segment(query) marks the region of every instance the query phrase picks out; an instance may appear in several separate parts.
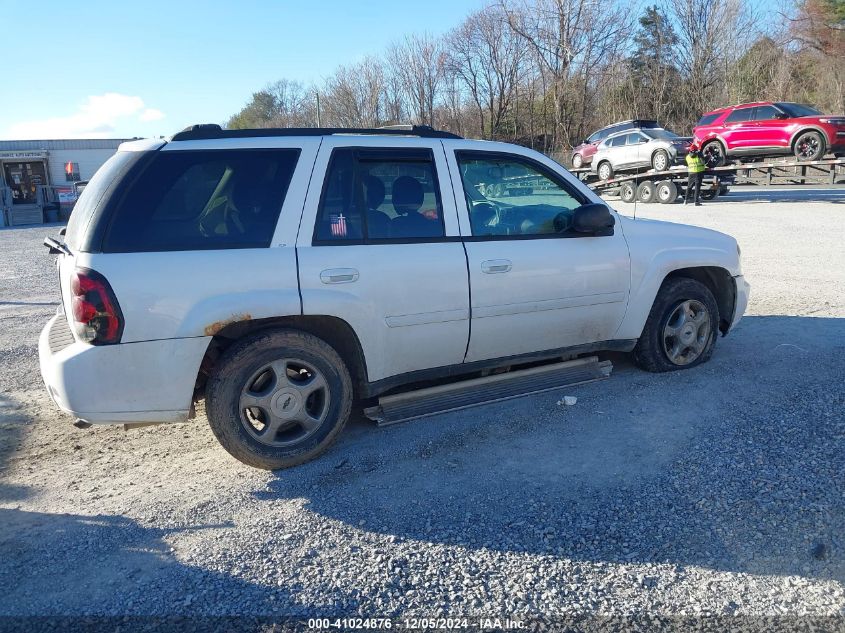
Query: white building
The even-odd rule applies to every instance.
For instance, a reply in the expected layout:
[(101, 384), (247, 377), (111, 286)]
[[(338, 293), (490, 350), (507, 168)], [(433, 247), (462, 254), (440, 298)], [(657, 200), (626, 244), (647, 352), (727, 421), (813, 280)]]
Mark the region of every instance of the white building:
[(62, 216), (66, 217), (75, 199), (74, 183), (89, 180), (100, 166), (115, 153), (117, 148), (125, 139), (81, 139), (77, 140), (24, 140), (18, 141), (0, 140), (0, 226), (39, 223)]

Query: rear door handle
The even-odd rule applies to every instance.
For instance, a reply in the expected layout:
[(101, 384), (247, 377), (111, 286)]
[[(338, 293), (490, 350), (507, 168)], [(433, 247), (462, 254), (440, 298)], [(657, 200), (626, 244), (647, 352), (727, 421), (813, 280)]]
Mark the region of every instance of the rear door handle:
[(481, 267), (483, 273), (492, 274), (509, 272), (512, 268), (512, 261), (505, 259), (497, 259), (493, 260), (486, 260), (482, 262)]
[(336, 268), (324, 270), (320, 274), (321, 283), (328, 284), (349, 283), (357, 281), (359, 277), (359, 270), (352, 268)]

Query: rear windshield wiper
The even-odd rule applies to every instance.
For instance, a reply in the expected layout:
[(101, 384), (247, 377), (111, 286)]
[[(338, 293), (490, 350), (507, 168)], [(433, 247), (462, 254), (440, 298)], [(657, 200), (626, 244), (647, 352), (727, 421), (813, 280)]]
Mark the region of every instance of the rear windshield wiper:
[(54, 238), (50, 237), (45, 237), (43, 244), (48, 247), (50, 254), (59, 254), (72, 255), (72, 254), (69, 248), (64, 242), (60, 242)]

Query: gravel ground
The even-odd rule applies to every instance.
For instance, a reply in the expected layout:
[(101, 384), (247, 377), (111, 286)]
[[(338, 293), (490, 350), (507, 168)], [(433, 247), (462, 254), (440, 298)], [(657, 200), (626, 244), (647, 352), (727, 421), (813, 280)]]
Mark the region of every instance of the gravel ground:
[[(573, 408), (555, 405), (563, 393), (553, 392), (383, 429), (356, 419), (330, 452), (317, 461), (279, 474), (253, 470), (234, 461), (217, 445), (202, 415), (190, 423), (129, 431), (111, 427), (80, 431), (52, 408), (37, 372), (37, 335), (57, 302), (56, 271), (40, 240), (58, 228), (0, 229), (0, 588), (0, 615), (241, 615), (498, 616), (672, 615), (729, 614), (741, 616), (845, 616), (845, 360), (845, 189), (736, 190), (703, 208), (639, 204), (637, 216), (688, 222), (728, 232), (738, 237), (753, 297), (747, 316), (729, 337), (720, 339), (712, 362), (694, 370), (658, 375), (640, 372), (619, 354), (611, 379), (566, 390), (579, 399)], [(633, 206), (615, 202), (622, 213), (633, 214)]]

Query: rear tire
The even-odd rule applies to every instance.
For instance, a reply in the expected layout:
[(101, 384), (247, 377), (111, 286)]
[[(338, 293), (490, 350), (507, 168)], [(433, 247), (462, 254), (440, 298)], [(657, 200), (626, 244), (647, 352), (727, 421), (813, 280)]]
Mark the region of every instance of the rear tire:
[(579, 169), (584, 166), (583, 165), (583, 157), (579, 154), (575, 153), (572, 158), (572, 162), (573, 168), (578, 169)]
[(635, 200), (636, 196), (636, 189), (632, 182), (623, 182), (620, 186), (619, 194), (622, 201), (627, 203), (631, 203)]
[(721, 190), (717, 187), (710, 189), (706, 190), (702, 190), (700, 195), (702, 200), (712, 201), (718, 198), (720, 191)]
[(600, 180), (608, 180), (613, 178), (614, 172), (612, 165), (607, 161), (603, 161), (598, 165), (597, 170), (597, 174)]
[(824, 156), (826, 149), (824, 137), (817, 131), (812, 130), (800, 134), (796, 139), (793, 149), (796, 157), (799, 161), (812, 161), (819, 160)]
[(665, 204), (672, 204), (677, 200), (678, 194), (678, 189), (674, 182), (666, 180), (658, 182), (656, 186), (656, 197), (659, 202)]
[(719, 315), (718, 306), (712, 293), (704, 284), (689, 278), (677, 277), (666, 279), (658, 292), (642, 333), (633, 352), (633, 360), (642, 369), (652, 372), (663, 372), (691, 368), (709, 360), (713, 353), (718, 333)]
[(241, 462), (257, 468), (273, 470), (294, 466), (310, 460), (322, 453), (333, 443), (349, 418), (353, 394), (351, 378), (345, 364), (335, 350), (319, 338), (300, 331), (279, 329), (255, 334), (235, 343), (225, 352), (215, 366), (207, 386), (206, 407), (209, 423), (214, 434), (225, 450)]
[(636, 195), (639, 202), (646, 203), (651, 203), (656, 200), (657, 192), (655, 184), (651, 180), (647, 180), (640, 183), (637, 188)]

